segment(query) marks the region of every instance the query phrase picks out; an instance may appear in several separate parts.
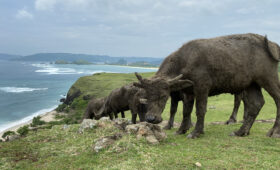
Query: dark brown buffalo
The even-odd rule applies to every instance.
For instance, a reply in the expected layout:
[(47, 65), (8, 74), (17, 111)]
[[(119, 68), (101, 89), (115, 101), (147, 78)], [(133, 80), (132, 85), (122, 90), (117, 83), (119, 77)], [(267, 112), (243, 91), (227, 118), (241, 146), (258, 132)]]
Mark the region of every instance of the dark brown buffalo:
[[(170, 117), (168, 123), (168, 124), (163, 128), (167, 130), (172, 128), (174, 123), (174, 118), (177, 111), (178, 104), (179, 100), (183, 102), (183, 120), (182, 120), (180, 128), (175, 132), (178, 134), (184, 134), (193, 126), (191, 120), (191, 113), (193, 109), (193, 105), (194, 99), (192, 95), (190, 96), (187, 95), (179, 91), (177, 92), (173, 92), (170, 94), (171, 98)], [(234, 95), (234, 107), (231, 115), (229, 119), (230, 120), (227, 120), (225, 124), (232, 124), (237, 122), (236, 117), (237, 117), (237, 113), (242, 99), (242, 94), (243, 93)], [(246, 111), (244, 107), (244, 120), (246, 116)], [(188, 115), (188, 117), (184, 116), (184, 115)]]
[(106, 97), (103, 98), (95, 99), (90, 100), (90, 101), (87, 106), (86, 111), (85, 111), (83, 119), (93, 119), (96, 115), (103, 105), (106, 99)]
[[(106, 100), (96, 116), (96, 119), (98, 119), (105, 116), (109, 116), (111, 120), (112, 118), (113, 120), (113, 114), (114, 112), (116, 119), (119, 112), (122, 112), (123, 118), (124, 116), (124, 111), (131, 110), (132, 116), (132, 123), (136, 123), (137, 114), (139, 115), (140, 121), (145, 121), (145, 111), (143, 106), (144, 105), (139, 102), (140, 96), (136, 95), (136, 93), (140, 90), (139, 88), (132, 85), (127, 85), (120, 88), (116, 89), (115, 89), (107, 96)], [(139, 95), (141, 94), (140, 92)], [(142, 103), (144, 102), (143, 100)]]
[(196, 102), (196, 108), (197, 122), (194, 130), (187, 137), (194, 138), (198, 137), (203, 133), (204, 125), (204, 121), (207, 105), (207, 98), (210, 96), (226, 93), (238, 94), (244, 91), (243, 96), (245, 106), (247, 110), (247, 116), (239, 130), (232, 133), (232, 135), (241, 136), (248, 135), (252, 125), (264, 103), (264, 99), (261, 90), (263, 87), (273, 98), (277, 107), (277, 115), (275, 123), (272, 129), (268, 132), (268, 136), (275, 137), (280, 137), (280, 88), (278, 76), (278, 65), (280, 50), (278, 45), (268, 40), (263, 36), (255, 34), (239, 34), (207, 39), (194, 40), (185, 44), (178, 50), (167, 57), (161, 65), (155, 76), (149, 79), (144, 79), (139, 75), (136, 74), (139, 82), (133, 84), (143, 89), (143, 95), (147, 100), (147, 106), (146, 121), (153, 123), (158, 123), (162, 121), (161, 114), (165, 106), (167, 99), (171, 92), (181, 90), (188, 95), (193, 95)]

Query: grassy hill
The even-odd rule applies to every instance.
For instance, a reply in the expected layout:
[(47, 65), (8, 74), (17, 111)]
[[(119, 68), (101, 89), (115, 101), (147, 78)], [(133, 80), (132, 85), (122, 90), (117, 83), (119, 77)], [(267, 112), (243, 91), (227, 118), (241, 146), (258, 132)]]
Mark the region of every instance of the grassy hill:
[[(206, 116), (205, 134), (197, 139), (187, 139), (185, 135), (173, 135), (177, 128), (167, 131), (168, 138), (158, 145), (151, 145), (144, 141), (137, 141), (133, 135), (127, 137), (120, 140), (117, 144), (121, 149), (117, 151), (112, 148), (106, 149), (98, 153), (93, 152), (92, 147), (94, 140), (101, 136), (107, 136), (106, 132), (99, 129), (95, 129), (89, 130), (82, 134), (77, 133), (80, 124), (72, 124), (69, 128), (65, 130), (63, 123), (78, 123), (83, 113), (88, 101), (83, 99), (90, 97), (100, 97), (108, 95), (112, 89), (117, 88), (123, 85), (136, 81), (134, 74), (127, 74), (104, 73), (96, 75), (81, 77), (71, 88), (68, 93), (70, 96), (80, 89), (80, 96), (74, 99), (70, 106), (61, 106), (61, 109), (68, 112), (61, 125), (56, 125), (49, 129), (41, 129), (29, 133), (26, 137), (10, 142), (0, 143), (0, 169), (197, 169), (196, 162), (200, 162), (202, 169), (280, 169), (280, 161), (279, 157), (280, 151), (280, 139), (270, 138), (266, 137), (266, 132), (272, 127), (273, 123), (255, 123), (252, 128), (250, 136), (246, 137), (231, 137), (227, 135), (240, 127), (240, 123), (232, 125), (214, 124), (211, 122), (219, 121), (223, 122), (227, 120), (231, 113), (233, 106), (233, 96), (228, 94), (221, 95), (209, 98), (208, 109)], [(265, 91), (263, 91), (266, 103), (257, 119), (270, 119), (275, 118), (276, 107), (272, 99)], [(169, 117), (170, 101), (169, 100), (162, 116), (166, 121)], [(182, 104), (180, 104), (175, 119), (176, 122), (180, 122), (182, 115)], [(243, 106), (240, 107), (237, 120), (241, 120), (243, 115)], [(149, 77), (155, 73), (146, 73), (142, 76)], [(195, 109), (192, 116), (194, 122), (195, 120)], [(130, 118), (129, 110), (125, 115)]]

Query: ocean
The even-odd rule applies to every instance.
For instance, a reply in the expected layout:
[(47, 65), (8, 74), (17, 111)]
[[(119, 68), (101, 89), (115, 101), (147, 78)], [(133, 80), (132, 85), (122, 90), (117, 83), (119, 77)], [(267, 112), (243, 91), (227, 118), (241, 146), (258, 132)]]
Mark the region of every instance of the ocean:
[(147, 72), (152, 72), (158, 70), (151, 68), (143, 68), (119, 66), (107, 65), (61, 65), (42, 63), (36, 63), (12, 61), (0, 61), (0, 132), (5, 130), (18, 124), (26, 122), (30, 120), (34, 117), (54, 109), (60, 104), (59, 100), (65, 96), (73, 83), (81, 76), (90, 75), (101, 72), (120, 73)]

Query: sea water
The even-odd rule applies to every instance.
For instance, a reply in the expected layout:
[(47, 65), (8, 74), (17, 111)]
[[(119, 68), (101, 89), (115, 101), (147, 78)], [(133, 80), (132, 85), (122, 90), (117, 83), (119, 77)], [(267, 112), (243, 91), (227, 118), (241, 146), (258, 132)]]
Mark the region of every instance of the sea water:
[(32, 119), (33, 117), (52, 110), (56, 108), (59, 103), (59, 100), (67, 94), (67, 92), (73, 83), (81, 76), (90, 75), (101, 72), (120, 73), (145, 72), (153, 72), (158, 69), (129, 67), (108, 65), (75, 65), (69, 64), (65, 65), (61, 65), (42, 63), (35, 63), (12, 61), (0, 61), (0, 132), (15, 125), (26, 122)]

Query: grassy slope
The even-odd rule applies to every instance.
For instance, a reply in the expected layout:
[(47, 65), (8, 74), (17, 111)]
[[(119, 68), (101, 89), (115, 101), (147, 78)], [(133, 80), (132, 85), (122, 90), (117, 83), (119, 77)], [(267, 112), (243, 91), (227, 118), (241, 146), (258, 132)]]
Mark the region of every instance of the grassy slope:
[[(280, 153), (280, 140), (266, 137), (266, 132), (272, 127), (272, 123), (255, 123), (251, 130), (250, 136), (241, 138), (228, 136), (228, 134), (234, 130), (238, 129), (241, 124), (229, 125), (211, 125), (210, 122), (217, 121), (226, 121), (230, 114), (233, 106), (233, 95), (222, 95), (209, 98), (208, 106), (215, 106), (217, 109), (208, 109), (206, 116), (205, 134), (200, 138), (192, 140), (186, 138), (186, 135), (174, 135), (175, 130), (167, 131), (168, 139), (159, 145), (155, 146), (149, 145), (144, 141), (136, 141), (134, 136), (125, 137), (115, 144), (122, 149), (117, 153), (112, 147), (96, 154), (91, 149), (94, 139), (103, 135), (107, 135), (113, 132), (105, 132), (101, 129), (94, 129), (82, 134), (77, 133), (79, 125), (71, 125), (70, 129), (62, 130), (62, 125), (55, 126), (51, 129), (38, 130), (37, 132), (32, 132), (26, 137), (14, 142), (0, 143), (0, 169), (6, 168), (31, 169), (75, 169), (79, 168), (90, 169), (176, 169), (196, 168), (194, 164), (200, 162), (203, 168), (210, 169), (216, 168), (225, 169), (249, 169), (253, 168), (274, 169), (279, 169), (280, 165), (279, 155)], [(133, 74), (101, 74), (99, 75), (81, 78), (74, 86), (82, 86), (81, 90), (84, 95), (89, 94), (100, 97), (108, 94), (112, 89), (135, 80)], [(275, 104), (265, 91), (264, 94), (266, 103), (257, 119), (269, 119), (275, 117)], [(85, 104), (80, 97), (76, 102), (76, 106), (75, 113), (83, 114)], [(163, 114), (164, 119), (167, 120), (169, 115), (170, 100), (167, 104)], [(177, 122), (181, 121), (181, 113), (182, 107), (180, 103), (176, 117)], [(239, 109), (238, 119), (241, 120), (243, 107)], [(143, 75), (148, 78), (153, 73), (147, 73)], [(126, 116), (130, 117), (129, 111)], [(88, 89), (93, 90), (90, 93)], [(195, 113), (192, 118), (195, 119)]]

